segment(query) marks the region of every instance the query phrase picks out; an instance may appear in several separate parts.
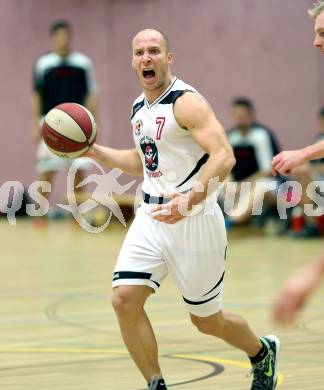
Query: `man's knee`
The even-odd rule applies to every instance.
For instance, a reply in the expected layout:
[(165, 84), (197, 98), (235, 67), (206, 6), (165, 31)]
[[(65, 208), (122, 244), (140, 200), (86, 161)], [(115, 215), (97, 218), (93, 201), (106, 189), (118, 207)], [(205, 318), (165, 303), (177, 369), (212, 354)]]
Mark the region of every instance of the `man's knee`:
[(217, 337), (221, 337), (223, 333), (224, 324), (224, 320), (222, 311), (207, 317), (199, 317), (192, 314), (190, 315), (192, 323), (196, 326), (199, 331), (204, 334), (213, 335)]
[(116, 313), (120, 315), (131, 315), (136, 313), (140, 311), (143, 307), (147, 297), (151, 294), (149, 288), (145, 288), (137, 286), (119, 286), (114, 288), (112, 298), (112, 305)]

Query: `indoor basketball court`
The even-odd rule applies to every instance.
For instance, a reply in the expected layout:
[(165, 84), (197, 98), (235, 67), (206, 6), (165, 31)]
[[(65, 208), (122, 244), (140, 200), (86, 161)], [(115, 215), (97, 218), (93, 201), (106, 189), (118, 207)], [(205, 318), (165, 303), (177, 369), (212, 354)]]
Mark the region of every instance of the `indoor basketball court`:
[[(117, 254), (126, 230), (120, 225), (111, 225), (103, 234), (95, 235), (83, 231), (68, 221), (54, 222), (46, 229), (40, 231), (32, 226), (31, 222), (22, 220), (16, 227), (9, 228), (5, 221), (1, 221), (1, 230), (3, 258), (1, 269), (2, 278), (1, 333), (0, 349), (2, 358), (0, 382), (1, 387), (9, 389), (32, 389), (36, 386), (43, 389), (144, 389), (144, 382), (131, 361), (120, 337), (116, 318), (110, 304), (111, 295), (110, 280)], [(225, 309), (234, 310), (248, 318), (260, 336), (265, 332), (278, 334), (283, 344), (280, 362), (280, 389), (323, 389), (323, 346), (323, 288), (317, 292), (294, 327), (284, 330), (273, 327), (269, 317), (273, 297), (285, 278), (298, 266), (321, 250), (322, 242), (315, 240), (300, 242), (285, 238), (266, 238), (257, 233), (247, 236), (244, 232), (229, 236), (228, 267), (225, 288)], [(162, 367), (171, 388), (187, 389), (248, 388), (251, 378), (247, 377), (249, 366), (243, 354), (210, 337), (199, 334), (191, 324), (181, 298), (169, 276), (161, 288), (149, 301), (148, 308), (158, 339)]]

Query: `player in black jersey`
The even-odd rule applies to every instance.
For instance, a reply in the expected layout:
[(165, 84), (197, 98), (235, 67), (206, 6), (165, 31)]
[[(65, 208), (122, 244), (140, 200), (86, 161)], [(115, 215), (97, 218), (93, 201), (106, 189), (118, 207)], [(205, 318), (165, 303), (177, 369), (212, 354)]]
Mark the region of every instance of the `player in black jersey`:
[[(48, 53), (42, 55), (36, 60), (33, 71), (33, 88), (32, 103), (33, 109), (32, 113), (33, 117), (33, 138), (38, 145), (37, 154), (37, 162), (38, 180), (45, 181), (52, 183), (56, 171), (69, 167), (72, 162), (68, 159), (63, 159), (53, 154), (49, 151), (41, 138), (41, 126), (43, 119), (47, 112), (60, 103), (69, 102), (75, 102), (84, 105), (94, 114), (96, 110), (96, 103), (95, 94), (96, 88), (91, 60), (84, 54), (72, 51), (72, 29), (70, 24), (65, 21), (57, 21), (51, 27), (50, 34), (53, 50)], [(77, 180), (81, 180), (80, 176)]]

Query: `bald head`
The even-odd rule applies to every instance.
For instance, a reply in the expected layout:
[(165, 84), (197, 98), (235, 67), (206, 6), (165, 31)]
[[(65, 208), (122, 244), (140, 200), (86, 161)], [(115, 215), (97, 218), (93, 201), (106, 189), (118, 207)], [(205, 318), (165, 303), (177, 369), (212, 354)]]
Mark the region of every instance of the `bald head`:
[(317, 0), (314, 4), (312, 8), (308, 11), (308, 14), (315, 20), (320, 14), (324, 13), (324, 0)]
[(170, 52), (168, 40), (164, 33), (155, 29), (144, 29), (137, 33), (133, 39), (132, 44), (132, 66), (146, 94), (146, 98), (150, 101), (160, 95), (167, 87), (171, 82), (172, 78), (171, 73), (170, 66), (173, 60), (173, 54)]
[(136, 40), (144, 38), (154, 38), (159, 40), (164, 47), (167, 54), (170, 50), (170, 47), (169, 40), (166, 34), (163, 32), (159, 30), (155, 29), (146, 29), (139, 31), (134, 37), (132, 42), (133, 48), (136, 41)]

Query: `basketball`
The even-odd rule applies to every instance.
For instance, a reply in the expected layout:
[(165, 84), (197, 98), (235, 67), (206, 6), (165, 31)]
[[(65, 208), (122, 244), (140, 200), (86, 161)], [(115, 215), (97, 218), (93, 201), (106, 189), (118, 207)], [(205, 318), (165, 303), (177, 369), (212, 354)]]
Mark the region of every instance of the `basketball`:
[(96, 139), (97, 129), (95, 121), (90, 111), (81, 105), (76, 103), (63, 103), (50, 110), (45, 117), (42, 127), (43, 138), (50, 151), (59, 156), (65, 158), (75, 158), (81, 156), (89, 149)]

